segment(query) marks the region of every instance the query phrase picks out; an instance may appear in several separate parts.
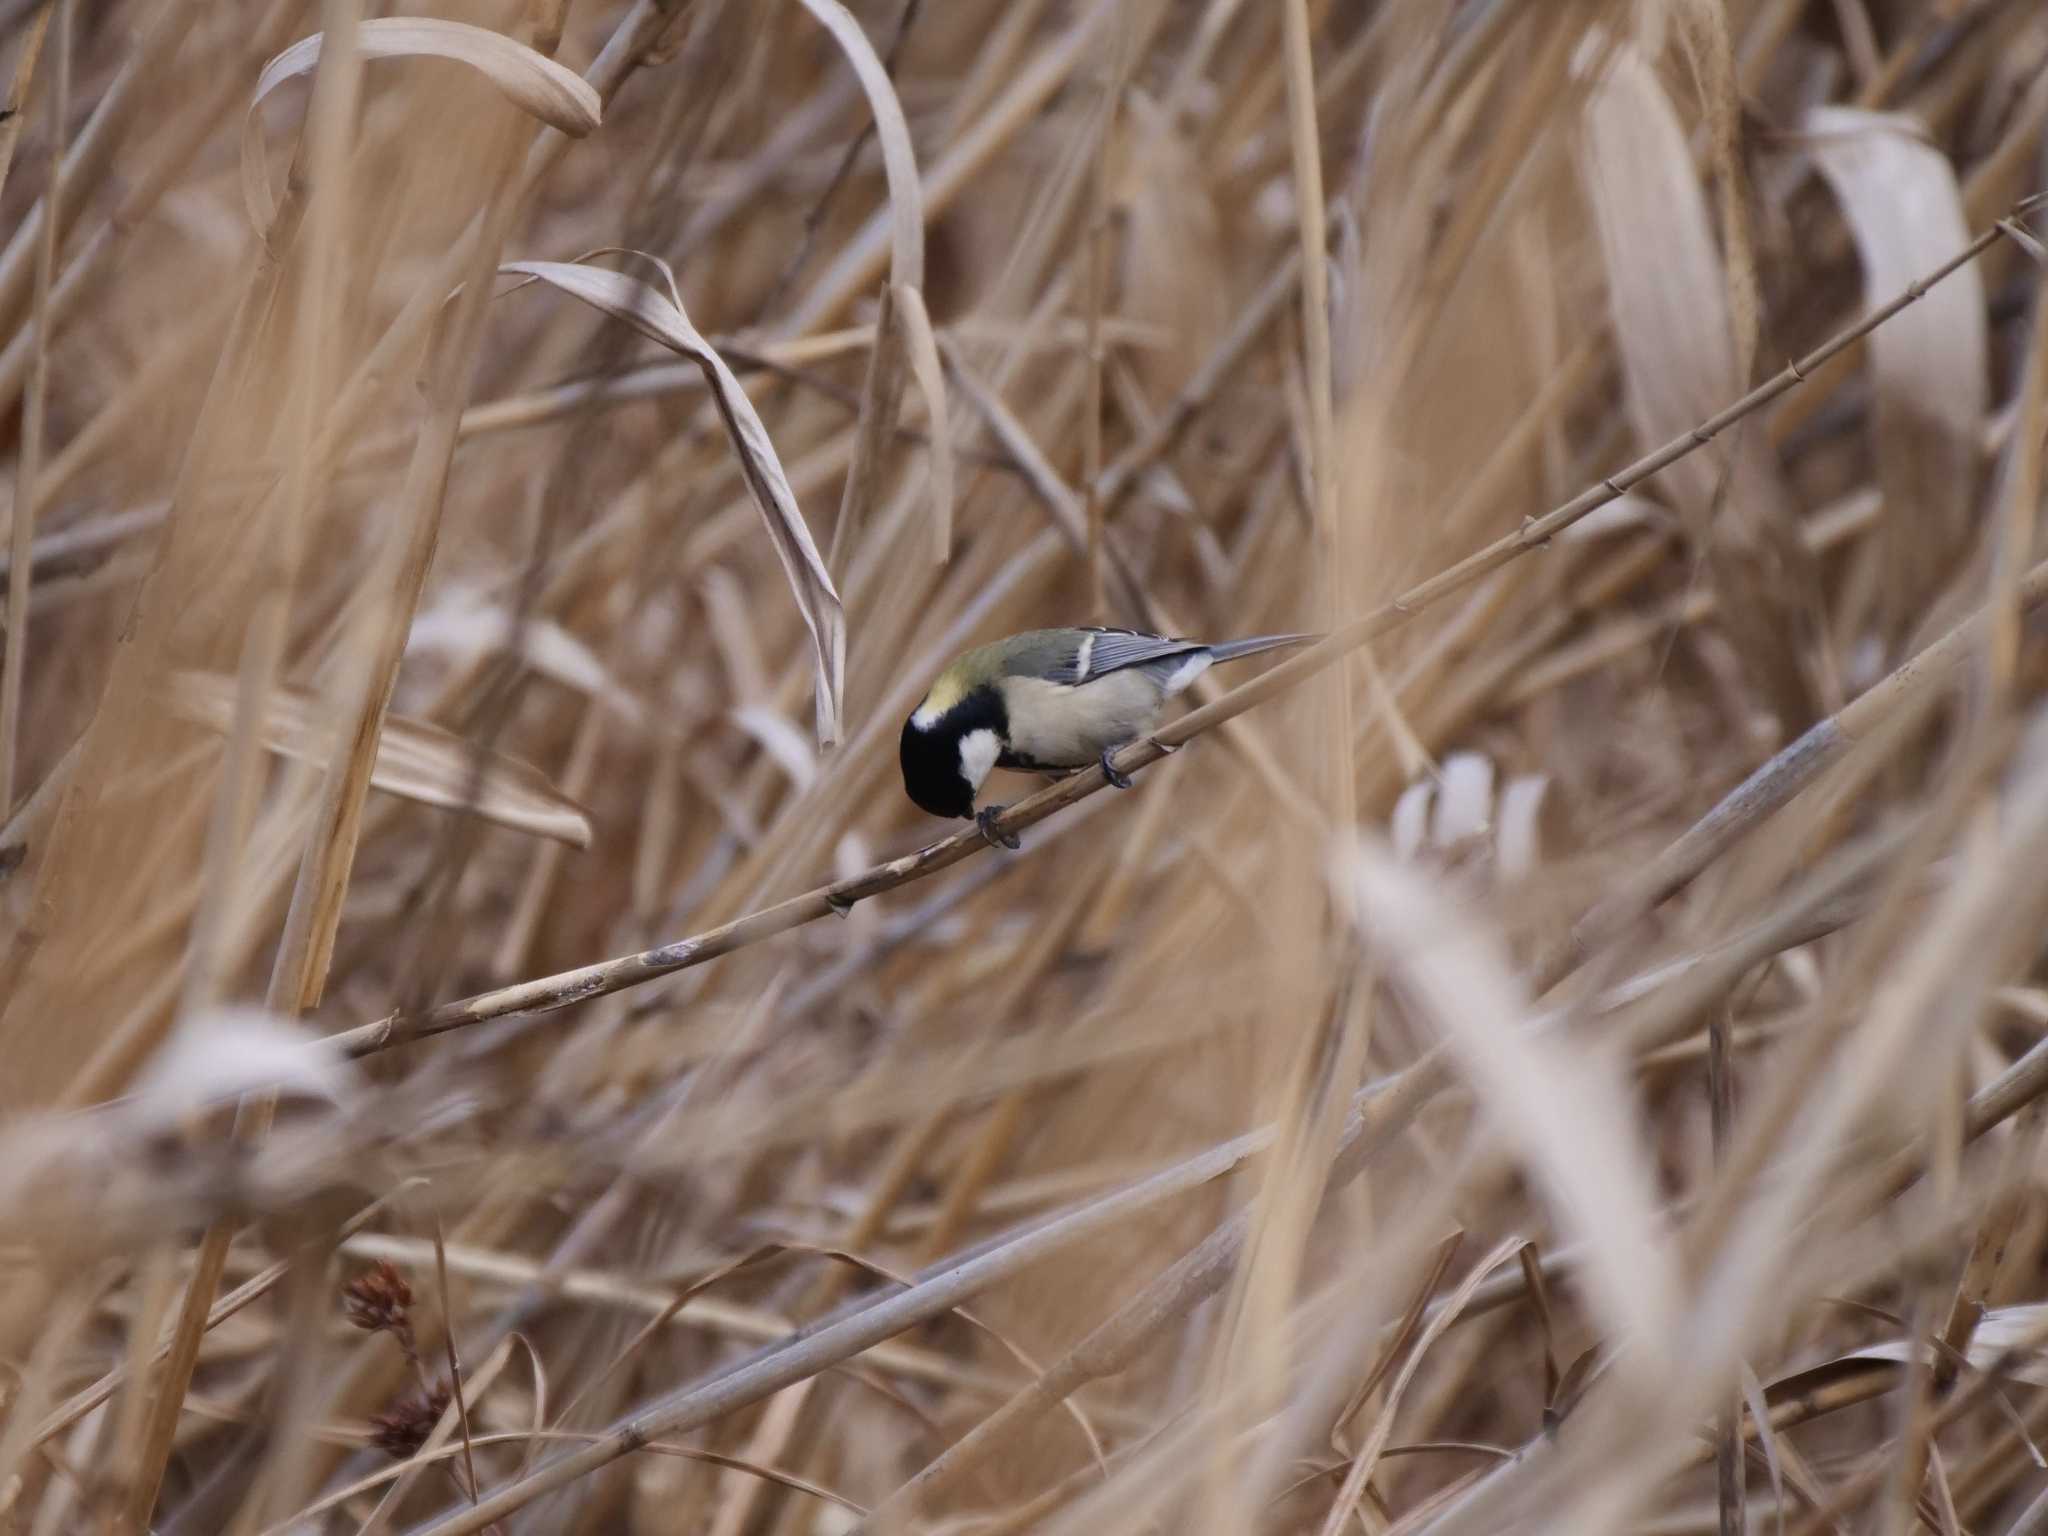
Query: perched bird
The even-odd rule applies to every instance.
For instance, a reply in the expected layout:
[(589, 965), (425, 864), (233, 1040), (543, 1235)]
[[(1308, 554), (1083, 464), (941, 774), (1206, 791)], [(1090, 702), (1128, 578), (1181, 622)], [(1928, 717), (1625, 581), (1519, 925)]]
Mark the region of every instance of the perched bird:
[(1098, 765), (1111, 785), (1127, 789), (1131, 781), (1111, 766), (1110, 753), (1150, 730), (1166, 700), (1182, 691), (1213, 664), (1312, 641), (1313, 635), (1271, 635), (1213, 644), (1116, 628), (1084, 627), (1024, 631), (966, 652), (945, 668), (903, 728), (899, 756), (907, 794), (919, 807), (936, 816), (976, 820), (989, 841), (1019, 845), (993, 828), (1000, 804), (975, 811), (974, 798), (993, 767), (1057, 775)]

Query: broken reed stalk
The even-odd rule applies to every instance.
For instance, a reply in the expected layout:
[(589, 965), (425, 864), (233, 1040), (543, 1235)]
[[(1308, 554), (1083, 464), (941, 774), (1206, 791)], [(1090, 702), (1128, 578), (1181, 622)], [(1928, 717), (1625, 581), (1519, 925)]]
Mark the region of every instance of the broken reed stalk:
[[(1119, 751), (1112, 762), (1125, 775), (1156, 762), (1188, 741), (1309, 679), (1356, 649), (1524, 554), (1543, 547), (1557, 534), (1707, 444), (1727, 428), (1792, 389), (1812, 370), (1923, 297), (1930, 289), (2005, 238), (2002, 220), (1983, 231), (1955, 256), (1722, 411), (1544, 515), (1536, 517), (1265, 672)], [(366, 1056), (418, 1039), (501, 1018), (535, 1016), (637, 986), (724, 956), (950, 867), (987, 846), (979, 831), (972, 829), (684, 939), (443, 1004), (412, 1018), (398, 1013), (338, 1034), (334, 1041), (349, 1056)], [(1087, 771), (1062, 780), (1009, 807), (994, 823), (1001, 832), (1019, 833), (1107, 786), (1101, 773)], [(1819, 752), (1821, 763), (1793, 765), (1771, 794), (1807, 782), (1832, 749), (1796, 742), (1785, 752)], [(1680, 857), (1667, 852), (1668, 869), (1682, 868), (1703, 849), (1717, 849), (1726, 830), (1695, 828), (1693, 847)], [(1854, 724), (1883, 712), (1888, 700), (1865, 704), (1860, 698), (1841, 713)], [(2007, 217), (2015, 220), (2048, 202), (2046, 192), (2021, 199)], [(1840, 717), (1812, 728), (1832, 742), (1841, 730)], [(1900, 690), (1913, 686), (1910, 664), (1890, 680)], [(2048, 590), (2048, 570), (2028, 581), (2028, 591)], [(1298, 252), (1287, 265), (1298, 269)]]

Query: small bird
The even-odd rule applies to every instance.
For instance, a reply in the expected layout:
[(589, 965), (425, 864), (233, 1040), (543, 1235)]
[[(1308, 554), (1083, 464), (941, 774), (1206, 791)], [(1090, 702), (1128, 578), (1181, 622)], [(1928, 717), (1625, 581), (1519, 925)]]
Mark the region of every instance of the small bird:
[(1006, 807), (994, 804), (977, 812), (973, 800), (993, 767), (1058, 775), (1099, 765), (1110, 785), (1127, 789), (1132, 782), (1109, 762), (1112, 752), (1150, 730), (1166, 700), (1184, 690), (1211, 665), (1314, 640), (1315, 635), (1269, 635), (1216, 644), (1116, 628), (1078, 627), (1024, 631), (966, 652), (946, 667), (903, 727), (899, 755), (907, 795), (920, 807), (935, 816), (976, 820), (987, 840), (1018, 848), (1018, 840), (995, 830), (994, 820)]

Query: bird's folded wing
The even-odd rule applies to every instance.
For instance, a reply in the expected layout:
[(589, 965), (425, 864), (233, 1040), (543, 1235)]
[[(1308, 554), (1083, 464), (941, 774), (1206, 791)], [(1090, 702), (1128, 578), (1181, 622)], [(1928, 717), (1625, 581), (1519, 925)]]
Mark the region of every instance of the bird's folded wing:
[(1118, 629), (1092, 629), (1084, 632), (1087, 636), (1076, 658), (1076, 683), (1119, 670), (1184, 655), (1203, 648), (1199, 642)]

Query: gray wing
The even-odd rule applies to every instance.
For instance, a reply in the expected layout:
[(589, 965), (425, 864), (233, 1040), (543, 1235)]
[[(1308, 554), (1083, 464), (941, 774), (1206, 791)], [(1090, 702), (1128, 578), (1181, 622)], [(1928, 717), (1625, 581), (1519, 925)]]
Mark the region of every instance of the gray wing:
[(1090, 628), (1080, 631), (1083, 639), (1077, 651), (1075, 681), (1083, 681), (1115, 671), (1179, 657), (1205, 648), (1200, 642), (1114, 628)]
[(988, 647), (992, 667), (1011, 675), (1027, 675), (1066, 685), (1080, 684), (1118, 670), (1169, 662), (1188, 653), (1205, 649), (1202, 643), (1123, 629), (1094, 627), (1030, 630)]

